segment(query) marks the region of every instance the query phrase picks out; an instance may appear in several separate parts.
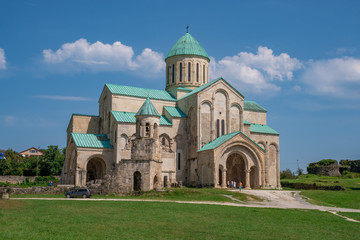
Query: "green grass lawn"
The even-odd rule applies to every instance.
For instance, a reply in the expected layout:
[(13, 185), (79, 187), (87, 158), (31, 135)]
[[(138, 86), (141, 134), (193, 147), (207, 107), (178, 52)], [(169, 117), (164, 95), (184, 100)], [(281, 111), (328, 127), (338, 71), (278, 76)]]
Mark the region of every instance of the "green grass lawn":
[(314, 204), (327, 206), (336, 207), (349, 208), (360, 209), (360, 191), (347, 191), (349, 190), (341, 191), (336, 191), (314, 190), (301, 190), (301, 195), (305, 196), (309, 198), (309, 202)]
[(329, 177), (327, 176), (303, 175), (296, 179), (284, 179), (281, 181), (296, 182), (314, 184), (320, 185), (331, 186), (335, 185), (342, 186), (347, 189), (342, 191), (320, 190), (301, 190), (301, 194), (309, 198), (309, 202), (320, 205), (336, 207), (351, 208), (360, 209), (360, 178)]
[(340, 215), (348, 217), (352, 219), (360, 221), (360, 213), (346, 212), (341, 212), (337, 213), (340, 214)]
[(250, 208), (207, 205), (149, 202), (119, 202), (69, 201), (21, 200), (0, 200), (0, 233), (1, 239), (346, 239), (357, 239), (360, 234), (359, 223), (349, 222), (332, 214), (318, 211)]
[[(262, 200), (252, 195), (248, 195), (237, 192), (231, 192), (227, 190), (223, 189), (209, 188), (185, 188), (174, 188), (166, 189), (166, 191), (162, 191), (158, 192), (154, 191), (146, 192), (140, 195), (122, 196), (116, 196), (112, 194), (108, 195), (94, 195), (90, 198), (117, 198), (144, 199), (167, 200), (190, 201), (206, 201), (229, 202), (235, 202), (224, 195), (231, 195), (232, 197), (244, 202), (251, 201), (260, 201)], [(64, 198), (64, 194), (28, 194), (22, 195), (18, 194), (16, 195), (13, 194), (9, 197), (14, 198)]]

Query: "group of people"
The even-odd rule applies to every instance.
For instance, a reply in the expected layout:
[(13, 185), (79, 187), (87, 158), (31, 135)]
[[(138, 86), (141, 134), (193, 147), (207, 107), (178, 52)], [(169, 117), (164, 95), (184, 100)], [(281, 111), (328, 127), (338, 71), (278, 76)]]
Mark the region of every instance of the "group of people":
[(235, 181), (227, 181), (227, 187), (230, 188), (239, 188), (239, 190), (240, 192), (243, 186), (243, 184), (240, 180), (238, 183)]

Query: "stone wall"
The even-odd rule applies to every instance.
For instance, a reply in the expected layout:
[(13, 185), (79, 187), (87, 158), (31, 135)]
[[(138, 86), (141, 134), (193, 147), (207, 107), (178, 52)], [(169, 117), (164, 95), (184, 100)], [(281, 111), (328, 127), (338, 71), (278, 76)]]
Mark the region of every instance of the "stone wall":
[[(28, 178), (30, 182), (33, 182), (37, 176), (0, 176), (0, 182), (6, 183), (7, 182), (13, 184), (21, 183), (22, 182), (27, 178)], [(55, 176), (56, 179), (60, 180), (60, 176)]]
[(0, 187), (0, 194), (7, 192), (11, 194), (63, 194), (66, 192), (71, 190), (73, 188), (69, 187), (32, 187), (28, 188), (10, 187)]
[(326, 166), (311, 166), (310, 167), (311, 163), (307, 169), (308, 173), (317, 175), (332, 176), (341, 176), (339, 169), (339, 166), (337, 162)]

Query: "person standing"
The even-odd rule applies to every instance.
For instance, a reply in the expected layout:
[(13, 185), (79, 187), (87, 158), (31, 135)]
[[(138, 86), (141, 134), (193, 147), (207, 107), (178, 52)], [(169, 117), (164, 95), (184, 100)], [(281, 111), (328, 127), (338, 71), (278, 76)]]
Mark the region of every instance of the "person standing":
[(239, 181), (239, 193), (241, 190), (243, 185), (241, 181)]

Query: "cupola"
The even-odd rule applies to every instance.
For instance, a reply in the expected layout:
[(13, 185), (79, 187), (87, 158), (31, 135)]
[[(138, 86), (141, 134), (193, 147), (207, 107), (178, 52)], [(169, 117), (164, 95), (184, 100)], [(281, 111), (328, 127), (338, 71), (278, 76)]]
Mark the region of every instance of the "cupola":
[(210, 77), (208, 76), (209, 70), (209, 64), (210, 60), (208, 55), (204, 49), (196, 39), (188, 32), (178, 40), (173, 46), (170, 50), (165, 59), (166, 65), (166, 90), (169, 91), (179, 87), (184, 87), (192, 89), (196, 88), (208, 82)]

